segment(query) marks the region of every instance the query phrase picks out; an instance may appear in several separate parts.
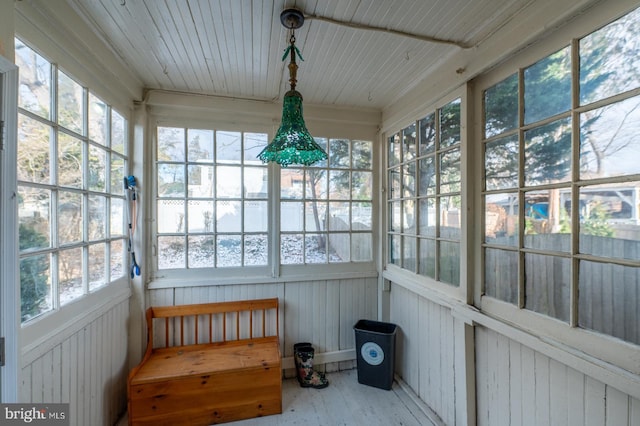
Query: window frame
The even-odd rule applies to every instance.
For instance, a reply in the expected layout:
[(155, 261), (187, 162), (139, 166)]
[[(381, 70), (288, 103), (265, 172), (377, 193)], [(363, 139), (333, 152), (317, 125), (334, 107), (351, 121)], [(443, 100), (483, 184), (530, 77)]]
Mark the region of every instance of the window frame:
[[(514, 73), (518, 74), (519, 87), (522, 87), (522, 74), (525, 69), (566, 46), (573, 47), (571, 65), (572, 105), (569, 111), (532, 124), (524, 124), (522, 97), (523, 93), (519, 90), (519, 121), (515, 131), (521, 141), (523, 130), (540, 126), (542, 122), (552, 121), (561, 117), (571, 117), (572, 135), (572, 175), (568, 184), (562, 183), (537, 186), (526, 186), (519, 180), (517, 188), (499, 191), (516, 193), (521, 202), (524, 193), (534, 190), (569, 186), (572, 194), (584, 187), (613, 181), (638, 180), (638, 174), (625, 178), (613, 178), (579, 181), (579, 146), (574, 139), (579, 137), (580, 113), (631, 97), (640, 95), (640, 87), (605, 99), (580, 106), (576, 90), (577, 82), (573, 77), (578, 73), (575, 47), (580, 39), (598, 30), (633, 10), (622, 13), (610, 11), (608, 16), (598, 16), (597, 25), (592, 17), (579, 20), (542, 39), (544, 43), (540, 42), (533, 44), (493, 69), (475, 78), (469, 85), (473, 88), (474, 108), (476, 116), (473, 137), (477, 142), (475, 161), (477, 178), (473, 184), (474, 192), (474, 204), (478, 206), (475, 224), (474, 241), (479, 251), (477, 255), (478, 261), (471, 270), (474, 275), (474, 306), (490, 316), (506, 322), (559, 346), (576, 348), (583, 358), (599, 365), (603, 361), (636, 374), (640, 374), (640, 357), (637, 345), (594, 330), (577, 327), (576, 298), (571, 296), (569, 323), (524, 308), (523, 291), (520, 291), (516, 305), (494, 298), (484, 296), (485, 238), (485, 204), (484, 197), (487, 192), (484, 185), (484, 110), (483, 99), (485, 90), (504, 80)], [(575, 230), (579, 230), (580, 224), (578, 211), (572, 212), (572, 248), (564, 257), (571, 259), (571, 269), (575, 270), (579, 260), (591, 260), (594, 256), (577, 253)], [(573, 274), (571, 284), (572, 292), (577, 292), (577, 274)], [(541, 253), (538, 250), (518, 247), (515, 252)], [(523, 286), (522, 270), (518, 270), (519, 288)], [(627, 265), (633, 262), (622, 260), (614, 263)], [(524, 203), (519, 202), (521, 216)], [(520, 164), (517, 178), (521, 179)], [(519, 233), (521, 239), (524, 232)]]
[[(188, 269), (168, 269), (158, 270), (157, 265), (157, 228), (154, 224), (149, 230), (148, 247), (150, 271), (148, 289), (158, 289), (191, 286), (230, 285), (248, 283), (254, 284), (282, 282), (283, 278), (289, 281), (305, 281), (321, 279), (343, 279), (365, 277), (377, 277), (378, 273), (376, 268), (378, 252), (376, 248), (377, 242), (378, 213), (377, 166), (378, 156), (375, 139), (367, 136), (367, 132), (345, 126), (338, 126), (325, 132), (310, 128), (314, 136), (328, 139), (369, 140), (373, 143), (372, 160), (372, 193), (373, 197), (372, 228), (373, 252), (371, 262), (352, 262), (317, 264), (280, 264), (280, 166), (274, 163), (267, 164), (268, 193), (267, 198), (269, 215), (268, 230), (268, 266), (248, 266)], [(152, 224), (156, 222), (158, 213), (155, 204), (158, 183), (156, 178), (157, 168), (157, 127), (174, 127), (188, 129), (222, 130), (231, 132), (266, 133), (270, 143), (277, 128), (277, 123), (269, 122), (260, 119), (252, 120), (223, 121), (219, 119), (209, 120), (199, 117), (185, 117), (179, 112), (174, 114), (162, 107), (151, 109), (149, 119), (150, 161), (147, 170), (150, 177), (152, 196), (150, 216)]]
[[(473, 283), (471, 271), (474, 264), (473, 232), (475, 225), (473, 220), (469, 220), (467, 214), (474, 203), (472, 187), (474, 149), (474, 145), (468, 143), (471, 108), (469, 104), (472, 100), (470, 87), (465, 84), (456, 88), (422, 108), (409, 118), (389, 124), (381, 133), (380, 143), (381, 159), (380, 165), (381, 173), (381, 183), (383, 196), (380, 202), (381, 216), (380, 221), (381, 259), (384, 279), (391, 282), (398, 283), (418, 294), (436, 301), (446, 306), (452, 306), (452, 299), (462, 303), (473, 303)], [(459, 248), (459, 285), (455, 286), (405, 269), (390, 262), (390, 228), (388, 207), (390, 200), (387, 195), (390, 190), (389, 185), (388, 138), (406, 128), (408, 123), (415, 123), (419, 132), (418, 121), (458, 99), (460, 100), (460, 188), (459, 195), (461, 204), (460, 209), (461, 214)], [(436, 160), (441, 150), (434, 150)], [(433, 241), (441, 241), (440, 237), (434, 236)], [(449, 151), (448, 147), (442, 151)]]
[[(89, 232), (89, 197), (96, 194), (105, 198), (104, 210), (106, 223), (111, 223), (111, 213), (109, 200), (116, 198), (126, 201), (126, 193), (119, 195), (107, 190), (111, 174), (111, 153), (116, 151), (112, 149), (110, 138), (108, 145), (94, 141), (89, 134), (89, 99), (92, 97), (103, 102), (109, 112), (106, 125), (111, 138), (110, 130), (113, 122), (112, 111), (124, 120), (123, 137), (124, 147), (115, 154), (123, 159), (123, 174), (127, 176), (130, 163), (129, 157), (130, 143), (130, 120), (129, 111), (123, 111), (90, 87), (75, 77), (73, 72), (61, 67), (50, 55), (44, 54), (37, 44), (20, 35), (16, 35), (14, 40), (18, 40), (28, 48), (34, 51), (48, 62), (51, 70), (50, 109), (48, 118), (40, 116), (18, 105), (18, 116), (33, 120), (47, 127), (52, 136), (49, 143), (49, 155), (57, 156), (57, 142), (60, 134), (68, 135), (78, 140), (81, 146), (83, 160), (80, 170), (82, 184), (76, 188), (62, 185), (58, 182), (51, 183), (51, 176), (47, 183), (23, 181), (23, 186), (30, 188), (40, 188), (55, 193), (70, 190), (80, 196), (82, 201), (80, 209), (82, 213), (81, 240), (68, 244), (61, 244), (52, 240), (47, 248), (37, 249), (38, 254), (46, 255), (54, 261), (61, 250), (80, 249), (82, 253), (82, 293), (65, 303), (60, 303), (59, 284), (51, 282), (51, 290), (53, 299), (51, 308), (21, 323), (21, 340), (28, 343), (21, 349), (24, 354), (37, 347), (41, 340), (61, 330), (61, 325), (66, 324), (95, 311), (104, 309), (115, 301), (125, 300), (129, 293), (127, 241), (125, 222), (125, 215), (123, 211), (122, 232), (114, 236), (109, 233), (110, 227), (105, 224), (105, 233), (102, 238), (91, 239)], [(116, 241), (122, 241), (122, 275), (93, 288), (84, 272), (89, 270), (89, 248), (99, 243), (107, 246)], [(82, 92), (82, 129), (79, 134), (64, 127), (58, 122), (58, 72), (62, 72), (78, 84)], [(92, 146), (102, 147), (105, 152), (105, 188), (101, 192), (90, 188), (87, 177), (89, 169), (89, 151)], [(49, 238), (54, 235), (59, 212), (55, 211), (57, 203), (51, 201), (49, 208)], [(51, 281), (58, 280), (56, 276), (57, 267), (52, 262), (50, 266)], [(29, 255), (33, 252), (20, 253), (16, 246), (19, 258)], [(17, 189), (21, 182), (16, 172), (15, 180)], [(61, 62), (69, 62), (69, 58), (64, 57)], [(52, 170), (52, 175), (56, 178), (56, 172)], [(111, 249), (107, 248), (105, 258)], [(57, 199), (57, 195), (51, 199)]]

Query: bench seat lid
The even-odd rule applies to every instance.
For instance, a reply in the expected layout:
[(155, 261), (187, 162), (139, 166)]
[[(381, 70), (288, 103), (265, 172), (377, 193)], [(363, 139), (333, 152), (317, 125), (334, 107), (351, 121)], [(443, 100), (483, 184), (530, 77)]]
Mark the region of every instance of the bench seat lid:
[(197, 375), (205, 375), (218, 372), (257, 368), (280, 368), (281, 358), (277, 336), (249, 340), (232, 341), (193, 345), (154, 349), (152, 355), (144, 362), (131, 381), (131, 385), (148, 383)]

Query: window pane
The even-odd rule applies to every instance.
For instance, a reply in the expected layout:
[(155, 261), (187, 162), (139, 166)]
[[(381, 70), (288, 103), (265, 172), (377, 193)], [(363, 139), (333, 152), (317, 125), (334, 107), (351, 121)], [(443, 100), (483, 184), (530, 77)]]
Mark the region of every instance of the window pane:
[(125, 234), (124, 225), (124, 200), (119, 198), (111, 198), (110, 221), (110, 233), (111, 237), (119, 236)]
[(261, 164), (261, 161), (257, 157), (262, 150), (268, 145), (268, 135), (263, 133), (244, 133), (244, 158), (245, 164)]
[(424, 198), (419, 200), (419, 222), (420, 220), (419, 234), (423, 236), (436, 236), (436, 217), (435, 198)]
[(571, 259), (526, 253), (525, 258), (525, 308), (548, 316), (568, 322), (569, 318), (569, 310), (571, 266)]
[(265, 167), (244, 167), (244, 198), (262, 198), (266, 199), (268, 196), (268, 169)]
[(370, 170), (373, 168), (372, 164), (372, 156), (373, 146), (372, 142), (368, 141), (353, 141), (352, 146), (352, 159), (353, 165), (351, 166), (355, 169), (363, 169)]
[(373, 245), (372, 238), (372, 234), (368, 233), (357, 233), (351, 235), (351, 260), (355, 262), (373, 261), (372, 252)]
[(416, 155), (416, 128), (415, 124), (413, 124), (403, 129), (402, 133), (403, 137), (403, 161), (407, 162), (415, 159)]
[(111, 281), (121, 277), (125, 274), (124, 270), (125, 260), (125, 240), (118, 240), (110, 242), (110, 277)]
[(394, 264), (398, 266), (402, 266), (401, 255), (401, 235), (391, 235), (389, 241), (389, 263)]
[(569, 213), (565, 207), (565, 203), (561, 201), (561, 191), (569, 191), (568, 187), (566, 190), (554, 189), (542, 191), (533, 191), (525, 193), (525, 229), (524, 246), (528, 248), (533, 248), (543, 250), (551, 250), (569, 252), (570, 248), (571, 238), (570, 234), (571, 228), (571, 218)]
[(395, 167), (389, 171), (389, 198), (391, 199), (398, 198), (402, 198), (401, 183), (401, 176), (400, 167)]
[(305, 234), (304, 238), (305, 244), (305, 263), (309, 264), (320, 263), (327, 263), (328, 259), (327, 252), (327, 234)]
[(157, 221), (157, 228), (159, 233), (184, 233), (185, 229), (185, 204), (184, 200), (157, 200), (157, 207), (158, 214)]
[(638, 317), (640, 298), (640, 268), (613, 264), (592, 262), (581, 260), (579, 270), (579, 305), (578, 310), (579, 314), (578, 323), (580, 327), (593, 330), (607, 334), (635, 344), (640, 344), (640, 335), (638, 327)]
[(52, 79), (51, 64), (33, 50), (17, 39), (15, 39), (15, 64), (20, 67), (19, 78), (19, 96), (18, 103), (19, 107), (23, 108), (37, 115), (47, 119), (50, 119), (51, 93)]
[(530, 186), (559, 182), (565, 182), (571, 179), (571, 118), (565, 118), (525, 132), (525, 165), (524, 169), (525, 185)]
[(95, 146), (90, 146), (89, 151), (89, 167), (88, 186), (89, 190), (94, 191), (105, 192), (106, 188), (107, 154), (105, 150)]
[(444, 106), (440, 111), (440, 142), (439, 146), (441, 149), (447, 147), (460, 143), (461, 103), (460, 99), (458, 99)]
[(185, 259), (186, 255), (185, 251), (185, 239), (181, 236), (158, 236), (158, 269), (163, 269), (186, 268)]
[(368, 202), (353, 202), (352, 205), (352, 216), (351, 221), (353, 230), (372, 230), (372, 203)]
[(525, 124), (529, 124), (569, 110), (571, 106), (571, 51), (569, 46), (543, 59), (524, 70)]
[(82, 226), (83, 222), (82, 211), (82, 194), (64, 191), (60, 191), (58, 199), (58, 242), (60, 245), (79, 242), (83, 241), (82, 234)]
[(495, 190), (513, 188), (518, 188), (518, 172), (519, 152), (518, 135), (512, 135), (489, 142), (485, 144), (485, 184), (486, 190)]
[(188, 197), (201, 198), (209, 198), (213, 197), (213, 180), (214, 168), (213, 166), (193, 165), (188, 165)]
[(399, 232), (401, 231), (402, 217), (402, 205), (400, 201), (397, 201), (389, 203), (389, 231)]
[(485, 138), (500, 134), (506, 131), (514, 129), (518, 126), (518, 74), (513, 75), (485, 91), (484, 96), (485, 118)]
[(51, 290), (51, 280), (50, 255), (38, 255), (36, 256), (31, 256), (20, 259), (21, 319), (23, 323), (31, 319), (51, 310), (53, 306)]
[(240, 235), (217, 235), (216, 267), (233, 267), (242, 266), (241, 257), (242, 259), (242, 240)]
[(518, 223), (519, 219), (518, 206), (518, 196), (516, 193), (488, 194), (485, 199), (485, 242), (492, 244), (511, 246), (515, 247), (519, 245), (518, 238)]
[(304, 260), (303, 257), (303, 237), (300, 233), (295, 235), (281, 235), (281, 243), (280, 260), (282, 264), (302, 264)]
[(352, 172), (352, 176), (351, 197), (352, 200), (372, 200), (372, 194), (373, 176), (372, 172)]
[(348, 200), (350, 197), (350, 172), (348, 171), (329, 170), (329, 190), (330, 188), (329, 198), (335, 200)]
[(485, 251), (485, 295), (491, 297), (516, 305), (518, 300), (518, 253), (514, 251), (507, 251), (487, 248)]
[(350, 153), (349, 149), (350, 145), (349, 140), (339, 139), (329, 139), (329, 167), (336, 168), (348, 168), (350, 165)]
[(281, 218), (281, 231), (287, 232), (292, 231), (303, 231), (304, 227), (304, 204), (301, 202), (283, 202), (281, 205), (281, 210), (280, 214)]
[(436, 128), (435, 121), (435, 113), (432, 113), (427, 116), (418, 122), (420, 132), (419, 135), (419, 155), (421, 156), (434, 151), (435, 149)]
[(419, 238), (420, 249), (419, 268), (418, 274), (430, 277), (435, 279), (435, 271), (436, 249), (435, 251), (436, 244), (435, 240)]
[(268, 229), (268, 206), (267, 201), (244, 201), (244, 232), (266, 232)]
[(67, 75), (61, 71), (58, 71), (58, 122), (61, 126), (80, 134), (84, 134), (83, 127), (83, 88)]
[(185, 160), (185, 130), (181, 128), (158, 127), (157, 156), (158, 161), (176, 161), (180, 162)]
[[(304, 181), (304, 169), (297, 169), (286, 167), (288, 168), (281, 168), (280, 173), (280, 195), (281, 199), (302, 199), (303, 195)], [(309, 198), (315, 198), (314, 196)]]
[(417, 239), (414, 237), (402, 236), (403, 246), (403, 257), (402, 268), (412, 272), (416, 272), (417, 260)]
[(241, 133), (239, 132), (216, 131), (216, 163), (239, 164), (242, 158), (242, 150)]
[(460, 240), (461, 220), (461, 200), (460, 196), (440, 197), (440, 237), (455, 240)]
[(244, 240), (244, 266), (259, 266), (268, 264), (268, 240), (267, 235), (259, 234), (261, 235), (245, 235)]
[(637, 53), (640, 48), (637, 35), (639, 31), (640, 17), (640, 9), (637, 9), (620, 19), (580, 40), (580, 103), (584, 104), (596, 101), (638, 87), (640, 83), (640, 77), (637, 72), (638, 67)]
[(216, 169), (216, 196), (219, 198), (240, 198), (242, 195), (242, 183), (241, 174), (242, 172), (241, 167), (227, 166), (218, 166)]
[(640, 163), (636, 157), (640, 151), (640, 140), (637, 136), (640, 132), (640, 97), (634, 97), (624, 101), (612, 104), (602, 108), (582, 113), (580, 117), (581, 121), (580, 162), (580, 179), (587, 179), (604, 177), (621, 176), (640, 173)]
[(440, 189), (439, 191), (441, 194), (455, 192), (459, 192), (461, 189), (460, 183), (461, 179), (460, 164), (460, 148), (455, 149), (440, 155)]
[[(188, 212), (188, 232), (214, 232), (213, 220), (214, 214), (214, 202), (211, 200), (189, 200), (187, 204)], [(175, 201), (170, 201), (159, 201), (158, 210), (159, 212), (163, 212), (164, 204), (171, 204), (178, 203)], [(171, 211), (169, 206), (167, 211)]]
[(184, 165), (180, 164), (158, 164), (158, 196), (177, 197), (185, 197), (185, 175)]
[(325, 170), (313, 169), (307, 169), (305, 174), (306, 178), (305, 191), (305, 197), (308, 199), (326, 199), (328, 195), (328, 185), (327, 174)]
[(58, 165), (57, 169), (59, 185), (78, 188), (82, 187), (83, 167), (82, 141), (73, 137), (63, 133), (59, 133), (58, 140)]
[(460, 286), (460, 247), (459, 243), (440, 241), (439, 244), (440, 248), (439, 255), (439, 281), (457, 286)]
[(419, 160), (419, 196), (430, 195), (435, 195), (436, 191), (436, 181), (435, 156), (429, 156)]
[(18, 188), (19, 212), (19, 244), (21, 252), (41, 248), (47, 248), (51, 246), (50, 233), (50, 219), (51, 195), (49, 190), (31, 188), (20, 186)]
[(89, 257), (88, 255), (89, 263), (89, 290), (93, 291), (105, 285), (108, 281), (105, 266), (106, 244), (95, 244), (90, 246), (89, 247)]
[(89, 93), (89, 108), (88, 112), (89, 130), (89, 139), (102, 145), (107, 145), (107, 132), (108, 112), (108, 108), (106, 104), (92, 93)]
[(415, 197), (416, 195), (415, 177), (416, 171), (416, 161), (409, 163), (402, 166), (403, 177), (402, 178), (402, 197)]
[(124, 195), (124, 188), (123, 183), (125, 175), (125, 162), (124, 158), (118, 156), (112, 153), (111, 158), (111, 180), (110, 178), (111, 189), (110, 190), (111, 194)]
[(107, 216), (106, 213), (106, 197), (101, 196), (89, 195), (89, 221), (88, 225), (89, 239), (90, 241), (104, 239), (106, 235)]
[[(324, 202), (313, 201), (305, 203), (305, 231), (317, 232), (327, 230), (327, 222), (328, 218), (327, 211), (328, 205)], [(295, 229), (289, 229), (292, 231), (300, 231), (302, 229), (295, 225)]]
[(189, 236), (188, 241), (188, 268), (210, 268), (215, 266), (215, 238), (212, 236)]
[(48, 184), (50, 183), (50, 143), (51, 127), (29, 118), (21, 114), (18, 114), (18, 132), (17, 165), (17, 179), (23, 181)]
[(127, 140), (126, 133), (126, 122), (123, 116), (121, 116), (117, 111), (112, 110), (111, 144), (111, 148), (115, 151), (121, 154), (126, 155), (126, 148), (125, 144)]
[(640, 191), (640, 182), (633, 182), (580, 187), (580, 230), (579, 243), (581, 253), (610, 258), (637, 260), (640, 256), (640, 234), (637, 230), (638, 212), (638, 206)]
[(216, 201), (216, 232), (240, 232), (242, 224), (242, 203), (239, 201)]
[(346, 202), (330, 202), (329, 205), (329, 215), (328, 213), (329, 230), (336, 231), (342, 231), (350, 229), (350, 203)]
[(396, 134), (388, 138), (388, 162), (389, 166), (392, 166), (401, 163), (401, 148), (402, 150), (401, 142), (400, 133)]
[(210, 163), (214, 161), (214, 138), (212, 130), (188, 129), (187, 134), (188, 161), (193, 162), (203, 162)]
[(416, 208), (415, 200), (413, 199), (403, 200), (402, 205), (403, 210), (402, 213), (402, 232), (405, 233), (416, 234), (416, 226), (415, 222), (416, 214), (415, 208)]
[(82, 248), (60, 251), (58, 255), (58, 282), (59, 288), (60, 304), (63, 305), (83, 295), (84, 294), (83, 283)]

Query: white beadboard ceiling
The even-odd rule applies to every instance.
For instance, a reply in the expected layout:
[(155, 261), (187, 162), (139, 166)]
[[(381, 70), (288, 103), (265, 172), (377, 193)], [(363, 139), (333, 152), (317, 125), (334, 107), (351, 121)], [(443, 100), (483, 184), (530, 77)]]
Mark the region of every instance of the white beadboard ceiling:
[[(288, 71), (281, 59), (288, 42), (287, 31), (280, 23), (280, 11), (294, 6), (308, 16), (314, 15), (358, 25), (368, 25), (459, 42), (469, 46), (476, 46), (510, 20), (514, 14), (535, 0), (193, 0), (66, 0), (147, 88), (233, 97), (277, 101), (288, 89)], [(302, 28), (296, 31), (296, 43), (305, 60), (299, 63), (298, 88), (307, 103), (381, 109), (396, 101), (442, 61), (462, 48), (454, 45), (434, 43), (384, 32), (357, 29), (307, 17)]]

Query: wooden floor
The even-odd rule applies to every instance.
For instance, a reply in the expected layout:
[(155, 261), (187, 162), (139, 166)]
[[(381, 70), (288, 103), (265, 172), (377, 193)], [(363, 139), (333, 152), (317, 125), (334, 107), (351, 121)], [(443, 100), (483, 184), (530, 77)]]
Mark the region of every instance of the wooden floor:
[[(295, 379), (283, 380), (283, 414), (229, 423), (226, 425), (241, 426), (285, 426), (290, 425), (325, 426), (438, 426), (418, 406), (409, 395), (395, 381), (392, 390), (386, 391), (357, 383), (357, 370), (344, 371), (326, 374), (331, 384), (326, 389), (318, 389), (300, 388)], [(126, 417), (117, 424), (126, 426)]]

